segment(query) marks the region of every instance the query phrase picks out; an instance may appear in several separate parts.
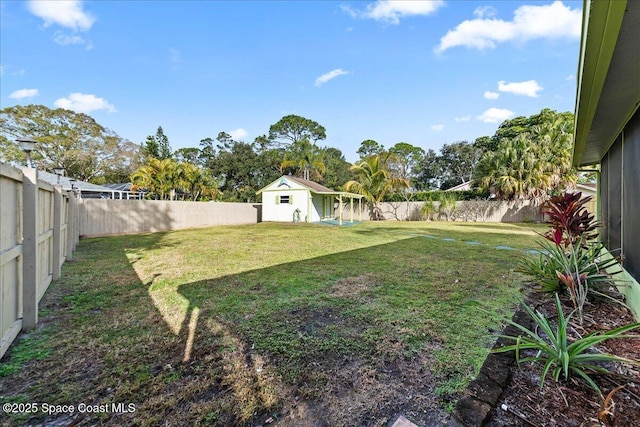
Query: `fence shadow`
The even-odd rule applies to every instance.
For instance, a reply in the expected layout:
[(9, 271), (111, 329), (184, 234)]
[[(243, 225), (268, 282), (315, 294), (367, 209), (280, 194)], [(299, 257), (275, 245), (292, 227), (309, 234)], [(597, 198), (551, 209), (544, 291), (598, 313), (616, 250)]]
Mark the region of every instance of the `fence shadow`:
[[(99, 422), (115, 424), (182, 425), (204, 422), (214, 426), (264, 424), (272, 417), (282, 426), (369, 425), (399, 413), (415, 411), (426, 425), (446, 415), (434, 391), (439, 375), (428, 368), (435, 365), (435, 355), (446, 339), (442, 328), (465, 329), (452, 314), (466, 309), (476, 323), (484, 316), (478, 307), (496, 295), (497, 288), (454, 280), (462, 263), (477, 271), (495, 255), (496, 271), (509, 271), (492, 251), (471, 258), (457, 250), (443, 258), (437, 244), (458, 245), (404, 234), (387, 243), (186, 283), (175, 283), (169, 272), (178, 260), (167, 259), (160, 263), (141, 262), (148, 256), (166, 247), (185, 244), (168, 232), (132, 236), (82, 239), (75, 262), (66, 264), (64, 278), (54, 283), (44, 299), (43, 325), (58, 324), (50, 339), (56, 343), (50, 355), (20, 371), (20, 377), (0, 378), (4, 396), (17, 395), (30, 387), (58, 400), (55, 404), (78, 404), (79, 395), (84, 403), (101, 404), (133, 402), (136, 412), (100, 414)], [(445, 307), (451, 318), (434, 317), (431, 307)], [(383, 280), (373, 272), (379, 271), (381, 261), (388, 264)], [(412, 399), (407, 398), (407, 386), (414, 390)], [(403, 280), (408, 274), (421, 280)], [(471, 367), (459, 366), (460, 371), (467, 372)], [(48, 417), (45, 424), (59, 418)]]

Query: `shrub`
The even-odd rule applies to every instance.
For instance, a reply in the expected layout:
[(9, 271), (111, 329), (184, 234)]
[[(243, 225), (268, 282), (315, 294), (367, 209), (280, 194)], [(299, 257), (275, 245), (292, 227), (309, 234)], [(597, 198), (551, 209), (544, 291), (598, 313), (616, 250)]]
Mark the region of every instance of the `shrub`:
[(431, 220), (435, 219), (437, 213), (437, 209), (433, 201), (425, 201), (421, 209), (421, 213), (423, 221), (424, 220)]
[(420, 201), (439, 201), (443, 194), (451, 194), (455, 195), (457, 201), (478, 200), (478, 199), (485, 200), (490, 196), (488, 190), (474, 190), (454, 191), (434, 190), (432, 191), (422, 191), (410, 193), (395, 193), (386, 195), (383, 201), (388, 202)]
[(551, 225), (551, 230), (544, 235), (547, 239), (554, 242), (559, 245), (563, 243), (565, 247), (571, 243), (575, 244), (578, 240), (582, 239), (584, 243), (597, 237), (596, 229), (600, 226), (595, 220), (594, 215), (588, 212), (585, 206), (592, 198), (591, 196), (583, 198), (581, 192), (567, 193), (549, 199), (543, 206), (543, 213), (550, 218), (546, 221)]
[(545, 203), (543, 212), (549, 217), (550, 230), (543, 235), (547, 240), (542, 244), (543, 250), (537, 259), (531, 258), (523, 260), (520, 265), (520, 271), (534, 276), (546, 291), (566, 291), (571, 298), (581, 323), (583, 319), (583, 307), (589, 292), (603, 294), (594, 290), (596, 286), (614, 283), (606, 270), (617, 264), (617, 260), (601, 261), (601, 254), (604, 250), (604, 244), (592, 242), (597, 235), (596, 230), (599, 225), (585, 207), (592, 197), (582, 198), (582, 192), (575, 192), (553, 197)]
[(439, 199), (438, 211), (439, 215), (443, 215), (446, 219), (446, 220), (450, 220), (451, 216), (457, 209), (457, 196), (452, 192), (441, 192)]
[(522, 257), (519, 262), (518, 271), (534, 278), (537, 284), (541, 286), (542, 290), (547, 293), (556, 292), (562, 293), (567, 292), (566, 286), (557, 276), (558, 271), (566, 273), (573, 266), (577, 265), (577, 270), (581, 276), (586, 274), (590, 292), (605, 286), (612, 285), (614, 282), (607, 270), (619, 265), (618, 261), (613, 258), (607, 260), (600, 256), (605, 246), (601, 243), (594, 243), (586, 247), (579, 247), (573, 252), (547, 241), (538, 242), (540, 248), (537, 255), (530, 255)]
[[(544, 336), (508, 319), (504, 320), (519, 329), (525, 334), (517, 337), (501, 335), (504, 339), (516, 341), (514, 344), (491, 350), (496, 353), (515, 351), (518, 364), (529, 361), (544, 363), (543, 370), (541, 376), (540, 388), (543, 387), (546, 375), (550, 370), (555, 381), (559, 381), (561, 374), (566, 381), (571, 373), (582, 378), (595, 390), (602, 396), (599, 388), (588, 373), (609, 372), (597, 363), (606, 362), (631, 363), (640, 366), (640, 362), (592, 350), (593, 346), (611, 338), (628, 338), (624, 333), (640, 327), (640, 323), (634, 323), (604, 332), (594, 332), (569, 343), (567, 336), (567, 327), (570, 319), (574, 312), (565, 317), (557, 293), (555, 299), (558, 322), (555, 331), (546, 315), (534, 310), (522, 302), (523, 307), (527, 313), (535, 322), (538, 329), (542, 332)], [(522, 357), (520, 353), (524, 350), (532, 350), (535, 355)]]

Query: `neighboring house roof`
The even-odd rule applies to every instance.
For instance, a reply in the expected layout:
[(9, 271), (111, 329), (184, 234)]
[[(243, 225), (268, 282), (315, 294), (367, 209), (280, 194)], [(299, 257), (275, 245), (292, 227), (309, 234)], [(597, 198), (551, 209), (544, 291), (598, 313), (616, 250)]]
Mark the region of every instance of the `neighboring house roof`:
[(471, 188), (471, 181), (467, 181), (460, 184), (450, 188), (444, 191), (463, 191), (470, 190)]
[(128, 182), (130, 183), (119, 183), (105, 184), (104, 186), (109, 188), (113, 190), (126, 192), (130, 192), (131, 190), (132, 183)]
[(600, 1), (586, 0), (584, 6), (583, 36), (581, 46), (578, 76), (578, 90), (576, 104), (575, 142), (573, 156), (573, 166), (598, 164), (640, 105), (640, 50), (638, 43), (640, 39), (640, 1)]
[[(71, 191), (72, 189), (71, 181), (73, 178), (64, 176), (60, 176), (45, 171), (39, 170), (38, 173), (38, 178), (52, 185), (61, 185), (64, 191)], [(108, 187), (77, 180), (73, 184), (73, 189), (79, 190), (83, 192), (96, 192), (100, 193), (105, 192), (111, 193), (115, 190)]]

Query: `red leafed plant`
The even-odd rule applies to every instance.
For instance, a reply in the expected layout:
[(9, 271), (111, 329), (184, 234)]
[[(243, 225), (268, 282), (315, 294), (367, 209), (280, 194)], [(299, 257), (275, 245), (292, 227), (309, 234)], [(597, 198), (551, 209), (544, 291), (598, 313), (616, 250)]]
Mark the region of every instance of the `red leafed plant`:
[(568, 246), (570, 243), (574, 244), (580, 240), (584, 242), (594, 239), (597, 235), (596, 231), (600, 224), (595, 219), (594, 215), (588, 212), (585, 206), (592, 198), (591, 196), (582, 198), (582, 192), (575, 192), (556, 196), (548, 200), (543, 207), (543, 213), (549, 217), (547, 221), (550, 225), (552, 229), (543, 235), (549, 240), (558, 245)]

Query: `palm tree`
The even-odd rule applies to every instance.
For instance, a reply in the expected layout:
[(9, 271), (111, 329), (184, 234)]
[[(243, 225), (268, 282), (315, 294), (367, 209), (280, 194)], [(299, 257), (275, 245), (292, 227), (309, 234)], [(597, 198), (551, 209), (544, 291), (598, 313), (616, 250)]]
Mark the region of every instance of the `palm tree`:
[(315, 172), (315, 179), (322, 179), (322, 174), (326, 173), (326, 167), (322, 159), (320, 151), (316, 145), (305, 139), (292, 143), (290, 150), (285, 153), (284, 159), (281, 163), (280, 167), (281, 171), (290, 168), (296, 169), (296, 175), (306, 180), (310, 180), (311, 176), (311, 172)]
[(548, 164), (547, 166), (552, 178), (552, 186), (551, 190), (560, 189), (564, 190), (568, 186), (573, 185), (577, 179), (577, 174), (571, 163), (573, 147), (573, 116), (561, 114), (557, 116), (550, 122), (546, 122), (534, 127), (532, 133), (532, 137), (537, 145), (544, 148)]
[(192, 201), (196, 201), (203, 196), (215, 199), (218, 193), (214, 180), (205, 172), (194, 164), (187, 162), (183, 162), (178, 165), (179, 175), (179, 184), (184, 193), (189, 195)]
[(539, 200), (543, 198), (552, 184), (552, 177), (543, 150), (532, 142), (530, 134), (521, 134), (512, 139), (502, 139), (496, 151), (486, 153), (479, 163), (477, 169), (479, 177), (479, 183), (482, 188), (492, 189), (494, 194), (499, 198), (506, 199), (524, 199)]
[(393, 176), (389, 169), (389, 163), (395, 160), (394, 156), (386, 151), (380, 154), (370, 156), (351, 166), (350, 170), (356, 175), (356, 180), (349, 181), (344, 185), (345, 190), (363, 195), (370, 202), (371, 214), (372, 219), (378, 220), (383, 218), (380, 207), (380, 204), (387, 192), (400, 188), (408, 187), (410, 184), (407, 179)]
[(501, 139), (495, 151), (486, 152), (478, 164), (474, 173), (474, 178), (476, 185), (486, 189), (491, 189), (497, 197), (505, 199), (529, 199), (535, 201), (544, 200), (557, 190), (561, 190), (574, 183), (577, 178), (576, 172), (571, 166), (571, 156), (573, 144), (573, 122), (571, 113), (554, 114), (545, 120), (514, 136)]
[(173, 199), (175, 193), (175, 189), (179, 187), (179, 172), (177, 164), (173, 159), (166, 159), (162, 160), (151, 158), (146, 165), (142, 166), (131, 175), (132, 186), (132, 190), (141, 189), (146, 189), (148, 192), (148, 197), (153, 196), (158, 196), (161, 200), (168, 199)]

